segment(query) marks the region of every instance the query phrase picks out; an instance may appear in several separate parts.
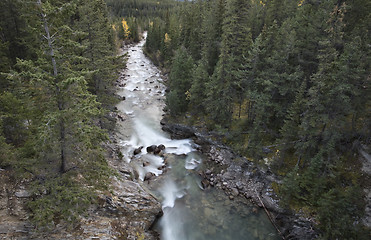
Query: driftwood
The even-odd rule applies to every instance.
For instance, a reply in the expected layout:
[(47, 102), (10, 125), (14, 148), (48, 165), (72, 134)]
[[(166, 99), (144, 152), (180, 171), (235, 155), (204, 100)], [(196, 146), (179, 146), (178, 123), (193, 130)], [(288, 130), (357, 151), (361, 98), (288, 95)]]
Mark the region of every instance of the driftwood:
[(284, 240), (285, 240), (285, 237), (284, 236), (277, 226), (272, 218), (270, 213), (266, 207), (265, 206), (259, 195), (255, 189), (255, 192), (257, 196), (265, 211), (270, 221), (277, 231), (282, 238)]

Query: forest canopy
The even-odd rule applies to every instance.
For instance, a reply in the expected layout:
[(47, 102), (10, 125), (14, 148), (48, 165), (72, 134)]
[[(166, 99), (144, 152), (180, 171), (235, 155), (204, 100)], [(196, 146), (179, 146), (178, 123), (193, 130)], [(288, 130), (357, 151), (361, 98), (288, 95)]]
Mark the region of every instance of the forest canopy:
[(315, 216), (325, 239), (358, 239), (365, 238), (360, 220), (364, 211), (363, 188), (369, 187), (369, 180), (360, 171), (359, 150), (370, 146), (371, 115), (370, 88), (370, 56), (371, 2), (364, 0), (347, 1), (341, 0), (322, 1), (298, 0), (216, 0), (202, 1), (179, 2), (168, 14), (152, 19), (148, 29), (146, 51), (153, 61), (169, 73), (167, 103), (170, 114), (174, 119), (219, 132), (225, 142), (242, 154), (258, 164), (268, 163), (270, 169), (283, 178), (283, 183), (274, 187), (286, 206), (307, 212), (307, 216)]
[(104, 0), (62, 0), (36, 1), (2, 0), (0, 4), (1, 17), (0, 23), (0, 168), (12, 170), (16, 178), (22, 178), (32, 186), (32, 200), (28, 203), (31, 213), (31, 217), (37, 227), (52, 226), (56, 218), (75, 223), (79, 215), (94, 200), (88, 186), (98, 188), (105, 185), (109, 172), (102, 145), (108, 138), (106, 129), (112, 127), (114, 123), (107, 115), (108, 111), (113, 108), (113, 84), (116, 79), (119, 60), (116, 56), (115, 36), (110, 23), (106, 4)]
[(0, 169), (10, 169), (34, 184), (34, 197), (29, 205), (36, 226), (51, 225), (56, 217), (74, 222), (93, 199), (89, 186), (102, 187), (110, 174), (101, 144), (107, 140), (107, 129), (112, 128), (114, 123), (107, 113), (112, 110), (115, 100), (112, 95), (120, 60), (117, 55), (118, 38), (126, 43), (139, 42), (143, 31), (149, 32), (144, 51), (168, 76), (167, 85), (169, 89), (166, 98), (168, 112), (172, 119), (217, 133), (225, 143), (257, 165), (263, 165), (282, 178), (282, 183), (271, 186), (281, 199), (281, 205), (315, 218), (324, 239), (368, 239), (369, 231), (362, 224), (364, 209), (364, 188), (370, 188), (370, 179), (360, 171), (359, 151), (371, 147), (370, 37), (371, 21), (371, 1), (367, 0), (203, 0), (187, 1), (157, 0), (1, 0), (0, 5), (0, 146)]

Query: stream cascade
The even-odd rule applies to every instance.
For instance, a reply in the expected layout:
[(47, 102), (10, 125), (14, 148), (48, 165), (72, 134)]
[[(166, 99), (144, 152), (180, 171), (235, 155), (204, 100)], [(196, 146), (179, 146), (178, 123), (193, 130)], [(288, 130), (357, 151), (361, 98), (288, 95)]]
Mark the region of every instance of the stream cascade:
[[(246, 199), (239, 196), (232, 199), (221, 190), (216, 188), (203, 189), (202, 180), (198, 173), (205, 168), (204, 164), (205, 156), (197, 150), (198, 146), (190, 139), (172, 140), (168, 134), (162, 131), (160, 122), (164, 115), (165, 99), (165, 91), (164, 78), (159, 70), (144, 54), (142, 49), (145, 43), (146, 33), (144, 33), (143, 39), (137, 44), (129, 46), (122, 52), (127, 54), (127, 67), (121, 80), (117, 94), (123, 98), (116, 106), (121, 119), (118, 125), (118, 136), (120, 149), (124, 161), (133, 167), (137, 180), (161, 202), (163, 212), (163, 216), (159, 218), (153, 228), (159, 233), (161, 240), (249, 240), (262, 239), (269, 240), (279, 239), (275, 229), (271, 224), (263, 210), (253, 205), (246, 204)], [(166, 146), (155, 153), (150, 149), (160, 145)]]

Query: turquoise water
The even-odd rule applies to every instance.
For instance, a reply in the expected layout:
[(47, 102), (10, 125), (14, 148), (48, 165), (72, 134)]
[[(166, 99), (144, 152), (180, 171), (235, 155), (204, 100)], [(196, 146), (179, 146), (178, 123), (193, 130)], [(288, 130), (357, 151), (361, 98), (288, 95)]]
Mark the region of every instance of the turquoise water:
[[(257, 239), (262, 240), (269, 240), (280, 239), (275, 230), (262, 209), (260, 209), (250, 204), (242, 197), (238, 197), (231, 201), (220, 189), (212, 188), (204, 190), (200, 188), (200, 178), (196, 170), (202, 167), (202, 156), (196, 152), (192, 152), (184, 156), (168, 155), (167, 160), (171, 168), (152, 185), (153, 192), (164, 202), (163, 206), (164, 216), (161, 218), (156, 227), (161, 234), (161, 239), (168, 240), (236, 240), (240, 239), (253, 240)], [(201, 163), (194, 169), (186, 169), (187, 163), (195, 159)]]

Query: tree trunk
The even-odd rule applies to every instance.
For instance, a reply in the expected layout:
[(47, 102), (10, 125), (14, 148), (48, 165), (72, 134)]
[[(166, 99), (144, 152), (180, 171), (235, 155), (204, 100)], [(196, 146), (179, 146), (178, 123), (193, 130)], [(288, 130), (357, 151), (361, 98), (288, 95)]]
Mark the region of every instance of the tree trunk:
[[(41, 0), (38, 0), (37, 3), (39, 5), (46, 35), (46, 36), (43, 37), (47, 40), (49, 49), (50, 49), (49, 55), (51, 56), (51, 60), (53, 68), (53, 75), (55, 78), (56, 93), (57, 97), (58, 111), (62, 112), (64, 108), (63, 105), (63, 100), (61, 97), (61, 92), (59, 86), (58, 88), (57, 80), (58, 72), (56, 60), (55, 58), (53, 45), (54, 41), (54, 35), (50, 34), (49, 28), (46, 16), (47, 15), (42, 12), (41, 4), (42, 4)], [(60, 158), (61, 162), (60, 171), (62, 173), (66, 172), (66, 149), (65, 128), (65, 124), (63, 118), (61, 116), (59, 129), (60, 153)]]

